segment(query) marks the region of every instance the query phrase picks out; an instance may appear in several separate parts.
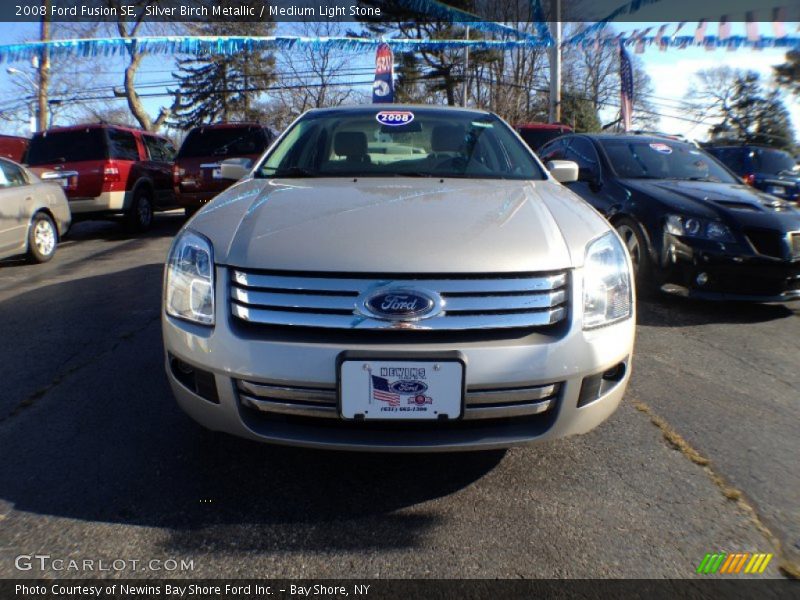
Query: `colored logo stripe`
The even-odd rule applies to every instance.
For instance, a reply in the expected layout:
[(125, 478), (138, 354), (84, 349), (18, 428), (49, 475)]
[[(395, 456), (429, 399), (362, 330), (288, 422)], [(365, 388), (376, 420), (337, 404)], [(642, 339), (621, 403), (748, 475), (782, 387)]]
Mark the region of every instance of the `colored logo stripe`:
[(763, 573), (774, 555), (772, 554), (760, 553), (729, 553), (719, 552), (706, 554), (696, 570), (697, 574), (738, 574), (743, 572), (748, 574)]

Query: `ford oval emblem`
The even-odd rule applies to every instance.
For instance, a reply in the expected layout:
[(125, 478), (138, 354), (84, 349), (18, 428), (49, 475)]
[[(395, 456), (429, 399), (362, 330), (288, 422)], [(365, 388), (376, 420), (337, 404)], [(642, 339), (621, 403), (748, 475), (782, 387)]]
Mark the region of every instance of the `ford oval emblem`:
[(367, 293), (359, 304), (361, 311), (370, 316), (380, 319), (402, 321), (413, 321), (434, 316), (439, 313), (443, 303), (437, 293), (413, 288), (385, 287)]
[(428, 386), (423, 382), (415, 380), (400, 380), (394, 382), (389, 386), (392, 391), (399, 394), (404, 395), (420, 394), (424, 392), (428, 389)]

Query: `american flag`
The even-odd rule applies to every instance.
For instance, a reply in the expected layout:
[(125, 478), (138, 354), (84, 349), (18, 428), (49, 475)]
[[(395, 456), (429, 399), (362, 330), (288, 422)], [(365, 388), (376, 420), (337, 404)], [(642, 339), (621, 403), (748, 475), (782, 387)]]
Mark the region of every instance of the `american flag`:
[(623, 44), (620, 44), (620, 71), (621, 93), (621, 106), (620, 115), (624, 131), (630, 131), (632, 126), (633, 103), (634, 97), (634, 88), (632, 66), (629, 55), (625, 49)]
[(371, 375), (372, 383), (372, 397), (376, 400), (386, 402), (391, 406), (400, 406), (400, 395), (394, 392), (389, 389), (389, 383), (387, 379), (373, 375)]

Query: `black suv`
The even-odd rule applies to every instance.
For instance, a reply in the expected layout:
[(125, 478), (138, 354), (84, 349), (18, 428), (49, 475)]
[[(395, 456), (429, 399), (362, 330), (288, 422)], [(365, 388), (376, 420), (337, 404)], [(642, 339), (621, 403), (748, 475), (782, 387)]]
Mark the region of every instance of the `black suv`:
[(709, 153), (713, 155), (738, 175), (748, 184), (768, 193), (785, 199), (795, 203), (800, 203), (800, 170), (794, 158), (788, 153), (782, 150), (761, 146), (747, 145), (745, 146), (720, 146), (710, 147), (706, 149)]
[(785, 201), (747, 186), (713, 157), (695, 146), (666, 138), (643, 135), (566, 135), (543, 146), (539, 154), (544, 162), (561, 159), (575, 161), (579, 167), (579, 180), (567, 186), (608, 218), (625, 242), (631, 254), (640, 291), (659, 289), (692, 297), (762, 301), (780, 301), (800, 298), (800, 213)]

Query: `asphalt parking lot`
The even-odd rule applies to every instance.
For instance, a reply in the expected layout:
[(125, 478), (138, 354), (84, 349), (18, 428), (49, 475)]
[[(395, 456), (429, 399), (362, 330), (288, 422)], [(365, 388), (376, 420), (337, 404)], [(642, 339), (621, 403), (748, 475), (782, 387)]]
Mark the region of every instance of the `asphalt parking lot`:
[[(320, 452), (268, 446), (204, 434), (175, 405), (164, 375), (159, 318), (162, 265), (170, 240), (184, 221), (179, 215), (161, 215), (147, 236), (129, 237), (115, 222), (80, 223), (49, 264), (31, 266), (15, 260), (0, 261), (0, 577), (82, 576), (269, 577), (350, 578), (373, 577), (692, 577), (706, 552), (774, 552), (763, 578), (800, 573), (800, 368), (800, 305), (707, 304), (668, 298), (640, 303), (634, 375), (624, 403), (610, 420), (586, 436), (502, 452), (444, 455), (374, 455)], [(59, 559), (140, 560), (139, 569), (111, 572), (16, 570), (15, 556), (40, 553)], [(193, 570), (151, 572), (145, 564), (152, 559), (192, 560)]]

